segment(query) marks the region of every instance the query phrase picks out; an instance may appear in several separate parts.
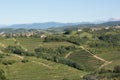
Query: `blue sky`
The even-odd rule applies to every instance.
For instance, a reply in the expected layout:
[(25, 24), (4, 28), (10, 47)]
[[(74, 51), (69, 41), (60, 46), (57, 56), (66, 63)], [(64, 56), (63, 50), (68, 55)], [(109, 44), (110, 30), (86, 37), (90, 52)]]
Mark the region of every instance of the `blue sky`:
[(52, 21), (59, 22), (74, 22), (91, 21), (102, 20), (106, 20), (110, 18), (120, 18), (120, 0), (0, 0), (0, 24), (18, 24), (23, 23), (46, 22)]

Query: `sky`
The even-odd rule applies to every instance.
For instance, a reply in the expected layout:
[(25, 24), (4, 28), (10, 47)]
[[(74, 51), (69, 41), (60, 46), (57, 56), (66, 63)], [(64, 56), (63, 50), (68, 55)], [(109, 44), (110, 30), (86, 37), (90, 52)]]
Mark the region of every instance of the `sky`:
[(0, 24), (13, 24), (30, 23), (34, 23), (51, 22), (62, 22), (66, 23), (71, 22), (90, 22), (102, 20), (106, 20), (110, 18), (114, 18), (119, 19), (120, 17), (120, 0), (0, 0)]

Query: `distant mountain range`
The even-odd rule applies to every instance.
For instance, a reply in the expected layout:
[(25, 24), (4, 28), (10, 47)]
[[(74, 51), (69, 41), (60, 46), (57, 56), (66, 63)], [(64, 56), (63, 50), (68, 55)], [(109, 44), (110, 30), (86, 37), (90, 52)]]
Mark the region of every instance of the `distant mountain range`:
[(47, 22), (45, 23), (40, 23), (26, 24), (16, 24), (5, 27), (6, 26), (0, 26), (2, 28), (12, 28), (16, 29), (20, 28), (31, 29), (45, 29), (53, 27), (57, 28), (56, 27), (70, 26), (73, 25), (71, 26), (76, 25), (80, 24), (78, 23), (66, 23), (52, 22)]
[(70, 27), (79, 26), (80, 27), (84, 27), (84, 26), (88, 27), (91, 26), (89, 27), (96, 26), (109, 26), (120, 25), (120, 19), (119, 21), (115, 21), (113, 20), (111, 21), (99, 23), (95, 23), (85, 22), (78, 23), (80, 22), (76, 23), (66, 23), (52, 22), (40, 23), (26, 24), (16, 24), (7, 26), (5, 25), (0, 25), (0, 28), (12, 28), (17, 29), (21, 28), (28, 29), (44, 29), (53, 28), (64, 27), (68, 27), (66, 28)]

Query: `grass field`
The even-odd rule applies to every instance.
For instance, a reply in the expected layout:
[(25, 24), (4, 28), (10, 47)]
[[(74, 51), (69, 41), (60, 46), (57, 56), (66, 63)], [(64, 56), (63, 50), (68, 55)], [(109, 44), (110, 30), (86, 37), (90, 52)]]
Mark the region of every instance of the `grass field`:
[(56, 63), (42, 59), (40, 59), (33, 57), (25, 57), (25, 59), (29, 60), (29, 62), (23, 63), (21, 62), (19, 57), (15, 56), (11, 56), (10, 54), (9, 58), (7, 57), (4, 59), (9, 60), (16, 60), (17, 62), (11, 65), (6, 65), (6, 66), (0, 63), (0, 68), (2, 68), (6, 71), (6, 75), (9, 80), (61, 80), (65, 79), (74, 80), (81, 80), (81, 78), (87, 73), (70, 67), (68, 66)]
[(62, 46), (69, 46), (74, 45), (74, 44), (67, 42), (46, 42), (41, 45), (44, 47), (51, 47), (52, 48)]
[(86, 32), (82, 32), (81, 34), (80, 32), (80, 36), (81, 38), (86, 36), (87, 38), (92, 39), (92, 34)]
[(5, 47), (9, 45), (16, 45), (14, 40), (12, 39), (14, 38), (7, 39), (3, 37), (0, 37), (0, 45), (1, 47)]
[(109, 61), (113, 60), (117, 60), (120, 59), (120, 57), (119, 59), (120, 53), (119, 55), (120, 49), (118, 48), (112, 48), (108, 47), (110, 48), (90, 48), (91, 51), (100, 57)]
[(74, 61), (81, 65), (83, 65), (87, 71), (90, 71), (98, 69), (98, 67), (100, 67), (103, 63), (103, 62), (95, 58), (87, 52), (83, 50), (78, 50), (80, 51), (76, 51), (71, 54), (68, 58), (69, 59)]
[(38, 47), (42, 42), (43, 41), (39, 38), (16, 38), (16, 39), (19, 43), (19, 45), (26, 49), (30, 52), (34, 52), (34, 49)]
[(28, 49), (29, 52), (34, 52), (34, 49), (40, 46), (51, 48), (50, 47), (52, 48), (54, 47), (65, 46), (69, 46), (74, 45), (74, 44), (67, 42), (44, 42), (39, 38), (17, 38), (16, 40), (18, 41), (23, 48)]
[(98, 56), (106, 60), (112, 62), (106, 66), (104, 67), (106, 68), (113, 69), (114, 66), (119, 65), (120, 65), (120, 49), (118, 48), (91, 48), (91, 52), (92, 51)]

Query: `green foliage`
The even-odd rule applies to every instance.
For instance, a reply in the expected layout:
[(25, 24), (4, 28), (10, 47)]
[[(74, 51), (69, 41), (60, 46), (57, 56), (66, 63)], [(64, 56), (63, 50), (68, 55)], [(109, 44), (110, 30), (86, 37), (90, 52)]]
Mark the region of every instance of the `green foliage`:
[(60, 35), (50, 35), (52, 36), (47, 36), (44, 40), (44, 42), (59, 42), (66, 41), (68, 39), (64, 36)]
[(62, 80), (70, 80), (66, 78), (65, 78)]
[(22, 55), (22, 54), (24, 50), (19, 46), (8, 46), (5, 50), (11, 53), (16, 53), (14, 54)]
[(113, 72), (116, 73), (120, 73), (120, 65), (116, 65), (114, 68)]
[(5, 77), (5, 73), (3, 69), (0, 69), (0, 80), (7, 80), (6, 75)]
[(79, 70), (84, 70), (84, 67), (81, 65), (77, 63), (76, 62), (69, 59), (62, 58), (58, 58), (58, 62), (66, 65), (70, 66)]
[(5, 55), (0, 53), (0, 58), (5, 58)]
[(77, 45), (81, 45), (86, 42), (86, 38), (81, 38), (78, 36), (72, 36), (66, 41), (73, 43)]
[[(87, 72), (92, 71), (93, 73), (86, 75), (84, 78), (88, 80), (105, 80), (103, 79), (110, 80), (120, 80), (120, 67), (118, 66), (113, 67), (114, 65), (119, 64), (120, 60), (119, 58), (120, 56), (119, 51), (120, 53), (120, 29), (112, 29), (112, 28), (108, 30), (102, 29), (97, 31), (93, 31), (92, 32), (90, 28), (86, 28), (81, 30), (83, 31), (78, 33), (77, 34), (77, 29), (75, 30), (67, 30), (65, 33), (46, 35), (47, 37), (43, 39), (39, 38), (41, 34), (39, 34), (35, 32), (35, 35), (29, 37), (25, 36), (21, 34), (17, 34), (16, 38), (11, 38), (15, 36), (13, 36), (9, 35), (5, 36), (9, 38), (3, 38), (5, 37), (0, 38), (0, 48), (1, 52), (0, 57), (0, 67), (3, 67), (7, 69), (10, 79), (11, 80), (17, 79), (20, 80), (31, 80), (29, 79), (37, 80), (35, 79), (44, 80), (48, 79), (55, 80), (78, 80), (82, 77), (79, 74), (79, 78), (76, 78), (75, 74), (76, 75), (80, 73), (73, 73), (72, 70), (68, 69), (69, 68), (72, 67), (72, 69), (76, 68), (76, 70), (89, 71)], [(83, 46), (92, 53), (110, 62), (109, 64), (104, 66), (106, 68), (100, 69), (101, 70), (95, 72), (93, 71), (98, 70), (99, 67), (104, 64), (104, 61), (100, 60), (96, 58), (92, 55), (87, 52), (87, 51), (80, 49), (79, 45)], [(39, 57), (36, 59), (25, 59), (21, 60), (20, 55), (28, 57)], [(4, 53), (15, 53), (9, 56), (3, 55), (2, 54), (6, 54)], [(20, 56), (15, 56), (14, 54), (18, 54)], [(42, 58), (47, 60), (41, 61)], [(63, 68), (66, 64), (67, 68)], [(68, 70), (66, 73), (63, 71)], [(57, 65), (63, 65), (62, 67)], [(17, 61), (16, 62), (12, 61), (13, 60)], [(56, 66), (52, 65), (56, 64)], [(11, 65), (14, 64), (15, 63), (15, 65)], [(53, 62), (54, 62), (56, 63), (52, 63)]]
[(38, 56), (42, 54), (46, 54), (57, 55), (62, 55), (68, 52), (76, 49), (76, 47), (74, 46), (66, 46), (68, 47), (64, 46), (59, 46), (61, 47), (54, 48), (50, 48), (40, 47), (35, 49), (36, 55)]
[(78, 80), (76, 79), (80, 80), (79, 79), (81, 80), (82, 77), (80, 76), (82, 76), (86, 73), (85, 72), (78, 70), (62, 64), (51, 62), (53, 61), (48, 61), (40, 58), (30, 57), (26, 57), (27, 60), (28, 58), (29, 62), (23, 63), (19, 62), (14, 65), (8, 66), (7, 74), (7, 78), (9, 78), (9, 80), (61, 80), (65, 78), (66, 78), (70, 80)]
[(33, 53), (28, 52), (23, 49), (19, 46), (8, 46), (5, 50), (11, 53), (18, 54), (18, 55), (31, 56), (35, 56), (35, 54)]
[(62, 55), (63, 55), (69, 52), (70, 51), (76, 50), (75, 46), (70, 46), (64, 47), (66, 46), (59, 46), (61, 47), (53, 48), (48, 48), (40, 47), (36, 49), (35, 48), (36, 55), (45, 59), (60, 63), (73, 67), (80, 70), (83, 70), (83, 67), (82, 66), (77, 64), (77, 63), (72, 61), (68, 59), (63, 58)]
[(30, 61), (27, 59), (23, 59), (21, 62), (25, 63)]
[[(115, 34), (117, 35), (103, 35), (97, 38), (99, 38), (99, 39), (107, 42), (113, 45), (114, 46), (118, 45), (118, 41), (120, 41), (120, 34)], [(120, 45), (119, 44), (119, 46), (120, 46)]]
[(2, 64), (7, 65), (11, 65), (15, 63), (17, 61), (13, 60), (6, 60), (2, 61)]
[(98, 69), (99, 66), (103, 64), (103, 62), (95, 58), (90, 54), (84, 50), (80, 49), (79, 50), (72, 52), (72, 54), (67, 58), (75, 62), (79, 65), (82, 65), (85, 71), (93, 71), (97, 69)]
[(120, 80), (120, 66), (118, 65), (116, 65), (113, 70), (106, 69), (102, 69), (96, 72), (89, 74), (87, 74), (87, 75), (83, 77), (83, 79), (88, 80), (105, 80), (103, 79), (108, 80)]
[(65, 30), (65, 34), (64, 32), (65, 35), (69, 35), (73, 33), (75, 31), (71, 29), (69, 29)]

